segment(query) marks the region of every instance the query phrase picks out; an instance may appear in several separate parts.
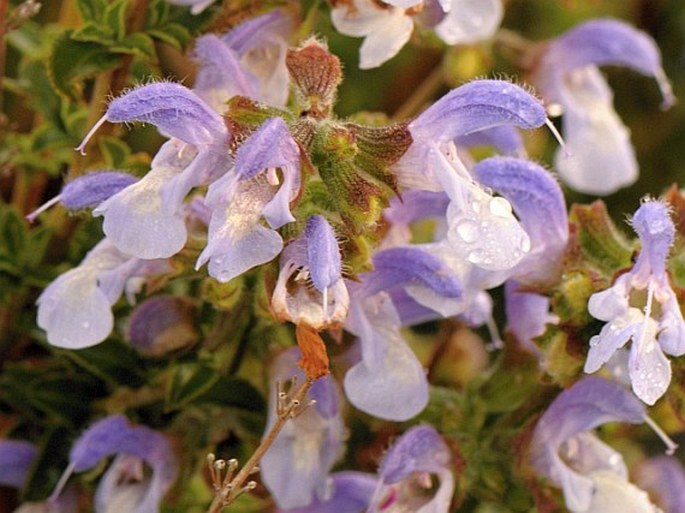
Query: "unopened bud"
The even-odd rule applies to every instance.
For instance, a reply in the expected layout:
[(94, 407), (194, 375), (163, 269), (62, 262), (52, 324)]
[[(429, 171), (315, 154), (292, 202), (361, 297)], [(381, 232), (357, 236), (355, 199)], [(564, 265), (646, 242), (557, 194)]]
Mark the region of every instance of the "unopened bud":
[(342, 71), (340, 60), (329, 52), (326, 46), (314, 39), (309, 39), (300, 48), (287, 50), (286, 65), (301, 97), (306, 114), (316, 118), (325, 118), (330, 112), (335, 101), (337, 88), (342, 79)]

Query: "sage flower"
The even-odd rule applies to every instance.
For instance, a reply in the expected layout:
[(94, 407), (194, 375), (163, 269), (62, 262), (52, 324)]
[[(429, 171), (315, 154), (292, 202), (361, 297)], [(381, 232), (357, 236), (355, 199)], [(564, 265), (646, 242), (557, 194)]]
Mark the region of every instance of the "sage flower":
[[(632, 339), (628, 367), (633, 390), (638, 397), (647, 404), (654, 404), (666, 391), (671, 379), (671, 366), (664, 353), (676, 356), (685, 355), (685, 324), (676, 295), (670, 285), (666, 267), (669, 250), (675, 235), (675, 227), (670, 217), (667, 205), (657, 200), (646, 200), (632, 217), (632, 225), (642, 244), (642, 249), (632, 269), (618, 277), (610, 288), (592, 295), (588, 303), (588, 310), (592, 316), (607, 323), (599, 334), (592, 337), (585, 367), (587, 373), (595, 372), (610, 359), (617, 350)], [(646, 291), (646, 299), (642, 310), (631, 301), (631, 294), (636, 291)], [(660, 305), (657, 310), (654, 300)]]
[(655, 43), (648, 35), (618, 20), (600, 19), (585, 22), (544, 45), (536, 68), (533, 74), (533, 82), (548, 101), (559, 106), (563, 113), (563, 132), (567, 147), (565, 151), (557, 151), (554, 165), (567, 185), (579, 191), (591, 194), (606, 195), (633, 183), (638, 177), (638, 166), (628, 131), (613, 108), (613, 94), (598, 67), (605, 65), (625, 66), (656, 79), (663, 97), (663, 108), (674, 104), (674, 97), (669, 83), (662, 68), (660, 52)]

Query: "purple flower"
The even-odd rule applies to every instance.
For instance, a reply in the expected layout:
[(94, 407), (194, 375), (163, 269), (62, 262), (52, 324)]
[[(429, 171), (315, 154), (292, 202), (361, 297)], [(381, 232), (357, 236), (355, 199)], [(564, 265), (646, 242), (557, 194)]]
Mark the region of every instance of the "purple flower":
[(344, 379), (344, 390), (351, 403), (360, 410), (380, 418), (398, 421), (408, 420), (421, 412), (428, 402), (428, 385), (423, 368), (403, 339), (400, 331), (401, 321), (389, 295), (383, 291), (371, 294), (364, 289), (364, 285), (348, 282), (348, 289), (355, 300), (351, 302), (345, 329), (358, 337), (361, 348), (361, 360), (348, 370)]
[[(455, 485), (451, 467), (451, 452), (437, 431), (429, 426), (417, 426), (404, 433), (387, 452), (379, 469), (377, 478), (357, 472), (340, 472), (332, 475), (330, 485), (329, 498), (317, 499), (309, 506), (280, 512), (283, 513), (358, 513), (362, 511), (369, 513), (448, 513)], [(439, 483), (436, 490), (433, 486), (432, 476), (436, 476)]]
[(530, 239), (531, 249), (511, 272), (512, 276), (523, 285), (547, 285), (556, 281), (559, 277), (564, 254), (568, 243), (569, 231), (565, 200), (559, 185), (549, 172), (536, 163), (524, 159), (509, 157), (492, 157), (484, 160), (476, 164), (471, 171), (475, 179), (485, 186), (493, 189), (511, 202), (524, 230)]
[(540, 294), (520, 290), (521, 285), (513, 280), (508, 280), (505, 287), (505, 304), (507, 323), (507, 327), (513, 334), (522, 347), (540, 357), (540, 351), (533, 341), (533, 339), (545, 333), (547, 324), (555, 324), (559, 323), (559, 317), (554, 314), (550, 313), (550, 299)]
[(201, 64), (193, 87), (198, 95), (219, 112), (224, 112), (227, 101), (234, 95), (242, 95), (275, 106), (284, 106), (288, 98), (289, 86), (289, 78), (285, 60), (289, 37), (293, 29), (293, 18), (283, 10), (277, 9), (243, 22), (221, 37), (210, 34), (204, 35), (196, 40), (194, 57)]
[(642, 404), (621, 386), (601, 378), (589, 377), (578, 382), (558, 396), (537, 423), (530, 446), (530, 461), (537, 472), (562, 488), (567, 508), (574, 513), (618, 513), (626, 511), (641, 513), (657, 513), (645, 492), (632, 485), (627, 479), (627, 469), (620, 454), (604, 443), (590, 431), (596, 427), (607, 422), (643, 423), (647, 418)]
[[(590, 339), (590, 348), (585, 366), (585, 372), (591, 373), (596, 371), (610, 359), (617, 350), (632, 340), (628, 368), (633, 390), (637, 396), (647, 404), (653, 404), (666, 392), (671, 378), (671, 366), (664, 353), (676, 356), (685, 355), (685, 323), (675, 294), (669, 283), (666, 267), (668, 253), (675, 234), (675, 228), (664, 203), (654, 200), (646, 200), (633, 216), (632, 225), (642, 244), (642, 249), (633, 268), (628, 272), (621, 275), (609, 289), (593, 294), (588, 303), (588, 310), (593, 317), (607, 322), (601, 332)], [(631, 302), (631, 292), (646, 290), (646, 300), (642, 310)], [(654, 300), (659, 304), (659, 309), (654, 307)]]
[(636, 482), (644, 489), (654, 496), (665, 513), (677, 513), (685, 511), (685, 470), (679, 460), (670, 456), (661, 456), (655, 458), (651, 458), (639, 464), (636, 470)]
[(61, 275), (46, 288), (37, 301), (38, 309), (37, 324), (47, 332), (47, 339), (50, 344), (60, 347), (74, 349), (84, 348), (100, 343), (109, 335), (113, 328), (114, 321), (111, 308), (125, 291), (131, 300), (140, 283), (133, 279), (168, 271), (168, 262), (160, 260), (145, 261), (131, 257), (122, 253), (113, 246), (109, 240), (105, 239), (88, 253), (80, 265)]
[(137, 178), (127, 173), (116, 171), (101, 170), (90, 172), (75, 179), (64, 186), (60, 194), (44, 204), (25, 218), (32, 222), (41, 213), (53, 205), (59, 202), (66, 208), (73, 211), (88, 208), (94, 208), (102, 202), (137, 181)]
[(297, 324), (304, 323), (318, 330), (342, 324), (346, 318), (349, 305), (349, 295), (342, 276), (340, 251), (333, 229), (321, 215), (315, 215), (308, 219), (304, 233), (286, 247), (281, 256), (281, 268), (271, 301), (272, 310), (277, 319), (290, 321)]
[(30, 469), (37, 454), (37, 449), (33, 444), (24, 441), (4, 439), (0, 441), (0, 485), (15, 488), (20, 488), (24, 485)]
[[(342, 454), (347, 433), (342, 420), (340, 398), (336, 383), (331, 376), (324, 376), (314, 382), (310, 391), (310, 397), (317, 402), (295, 418), (288, 421), (262, 459), (260, 465), (262, 479), (280, 508), (287, 509), (304, 507), (323, 497), (327, 491), (329, 471)], [(276, 420), (277, 382), (284, 382), (296, 377), (300, 383), (305, 379), (297, 365), (300, 355), (298, 348), (293, 348), (279, 355), (271, 370), (271, 389), (267, 433)]]
[[(197, 260), (197, 269), (209, 260), (209, 274), (220, 281), (226, 282), (254, 267), (272, 260), (280, 253), (283, 247), (283, 240), (275, 230), (295, 220), (288, 206), (300, 191), (300, 151), (282, 118), (270, 118), (240, 146), (235, 158), (235, 169), (210, 185), (205, 204), (213, 211), (209, 226), (208, 244)], [(264, 227), (260, 222), (262, 216), (271, 228)], [(277, 171), (278, 167), (282, 171), (280, 177)]]
[(83, 472), (94, 468), (106, 457), (117, 455), (101, 479), (95, 495), (95, 512), (100, 513), (112, 511), (113, 505), (117, 504), (117, 511), (128, 511), (132, 513), (153, 513), (159, 511), (162, 499), (175, 480), (178, 468), (176, 459), (167, 438), (160, 433), (144, 426), (132, 426), (123, 415), (115, 415), (104, 418), (92, 425), (79, 437), (71, 448), (69, 464), (52, 496), (53, 500), (59, 495), (62, 487), (73, 472)]
[(613, 109), (613, 94), (597, 66), (612, 65), (626, 66), (656, 79), (661, 89), (665, 108), (675, 102), (670, 85), (662, 69), (660, 53), (653, 40), (647, 35), (618, 20), (604, 19), (585, 22), (545, 45), (533, 78), (536, 85), (549, 102), (555, 103), (563, 109), (564, 136), (570, 158), (558, 151), (555, 166), (566, 183), (578, 191), (594, 194), (609, 194), (632, 183), (637, 179), (638, 167), (627, 129)]

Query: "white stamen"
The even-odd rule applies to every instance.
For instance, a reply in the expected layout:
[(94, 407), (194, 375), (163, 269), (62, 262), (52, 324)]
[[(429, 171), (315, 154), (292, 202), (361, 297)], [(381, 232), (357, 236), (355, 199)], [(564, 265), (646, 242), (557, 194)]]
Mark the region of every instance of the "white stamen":
[(643, 311), (644, 313), (644, 317), (643, 324), (639, 340), (637, 343), (637, 348), (643, 348), (646, 338), (648, 330), (648, 324), (651, 318), (652, 305), (653, 301), (654, 291), (653, 283), (651, 280), (648, 285), (647, 294), (647, 300)]
[(490, 337), (491, 341), (486, 347), (487, 351), (492, 351), (503, 348), (504, 344), (499, 333), (498, 328), (496, 324), (492, 315), (489, 315), (486, 324)]
[(77, 151), (81, 153), (81, 155), (86, 155), (85, 151), (85, 147), (88, 142), (99, 128), (108, 120), (106, 113), (97, 121), (95, 125), (91, 128), (82, 141), (75, 149)]
[(40, 214), (48, 209), (57, 203), (61, 200), (61, 195), (57, 195), (51, 199), (46, 202), (35, 210), (29, 214), (25, 216), (28, 221), (32, 223)]
[(662, 97), (661, 109), (666, 110), (675, 105), (678, 101), (673, 92), (671, 84), (663, 69), (659, 68), (654, 74), (656, 80), (660, 90)]
[(665, 452), (669, 456), (674, 454), (676, 450), (679, 446), (670, 438), (656, 422), (647, 415), (645, 413), (644, 419), (647, 424), (659, 437), (665, 444), (667, 448)]
[(323, 294), (322, 292), (323, 302), (323, 319), (325, 323), (328, 319), (328, 287), (324, 287)]
[(267, 180), (270, 185), (275, 186), (279, 185), (280, 181), (276, 171), (276, 168), (268, 168), (267, 171)]
[(62, 474), (59, 480), (50, 496), (48, 497), (47, 502), (50, 503), (55, 502), (59, 497), (68, 480), (73, 472), (75, 467), (74, 463), (71, 461)]
[(545, 118), (545, 124), (551, 132), (557, 141), (560, 145), (564, 153), (564, 155), (567, 159), (573, 155), (568, 150), (564, 140), (554, 124), (553, 124), (549, 118)]

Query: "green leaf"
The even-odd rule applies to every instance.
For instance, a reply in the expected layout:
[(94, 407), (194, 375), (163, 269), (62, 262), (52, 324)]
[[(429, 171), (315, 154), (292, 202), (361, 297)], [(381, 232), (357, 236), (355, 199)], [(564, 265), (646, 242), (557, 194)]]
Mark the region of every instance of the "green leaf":
[(123, 169), (127, 161), (131, 154), (131, 150), (125, 142), (118, 138), (109, 136), (103, 136), (99, 138), (98, 143), (107, 167), (114, 169)]
[(4, 206), (0, 212), (0, 247), (4, 249), (11, 255), (18, 257), (24, 249), (26, 242), (27, 228), (19, 213), (13, 208), (9, 206)]
[(107, 6), (104, 13), (103, 20), (106, 25), (112, 33), (116, 41), (120, 41), (124, 39), (126, 35), (126, 15), (130, 0), (115, 0)]
[(159, 27), (154, 28), (147, 31), (149, 35), (180, 50), (184, 49), (192, 39), (192, 34), (187, 28), (177, 23), (171, 22)]
[(86, 23), (100, 20), (107, 7), (107, 0), (77, 0), (77, 7), (82, 17)]
[(194, 403), (209, 403), (228, 407), (232, 407), (252, 411), (263, 411), (266, 407), (266, 402), (258, 390), (245, 380), (239, 378), (227, 377), (221, 377), (215, 384), (205, 392), (195, 398)]
[(192, 362), (194, 363), (181, 364), (175, 369), (167, 390), (166, 405), (166, 410), (175, 410), (193, 401), (210, 390), (217, 382), (221, 378), (216, 370), (203, 362)]
[(114, 43), (114, 33), (108, 26), (95, 22), (87, 22), (87, 23), (75, 30), (71, 35), (71, 39), (76, 41), (97, 43), (106, 46), (110, 45)]
[(55, 349), (56, 355), (72, 362), (80, 368), (102, 380), (111, 384), (118, 384), (133, 387), (142, 386), (145, 382), (142, 361), (135, 351), (128, 345), (113, 339), (109, 339), (95, 346), (79, 350), (63, 350)]
[(115, 67), (119, 64), (119, 57), (109, 52), (106, 47), (98, 44), (73, 41), (70, 37), (70, 31), (66, 31), (54, 41), (48, 66), (48, 73), (55, 90), (61, 95), (72, 101), (78, 101), (83, 88), (83, 82)]
[(572, 232), (575, 244), (580, 252), (578, 266), (582, 268), (589, 264), (607, 278), (611, 278), (616, 272), (631, 265), (632, 248), (628, 240), (617, 228), (609, 216), (604, 203), (600, 199), (589, 205), (572, 205), (569, 222), (576, 228)]
[(56, 485), (67, 462), (68, 450), (72, 441), (69, 436), (69, 431), (63, 427), (50, 426), (38, 444), (38, 454), (31, 467), (24, 488), (26, 492), (22, 499), (27, 502), (41, 502), (45, 501)]
[(156, 52), (153, 40), (149, 35), (139, 32), (128, 36), (114, 45), (110, 47), (110, 51), (116, 53), (130, 54), (144, 59), (155, 60), (156, 58)]

